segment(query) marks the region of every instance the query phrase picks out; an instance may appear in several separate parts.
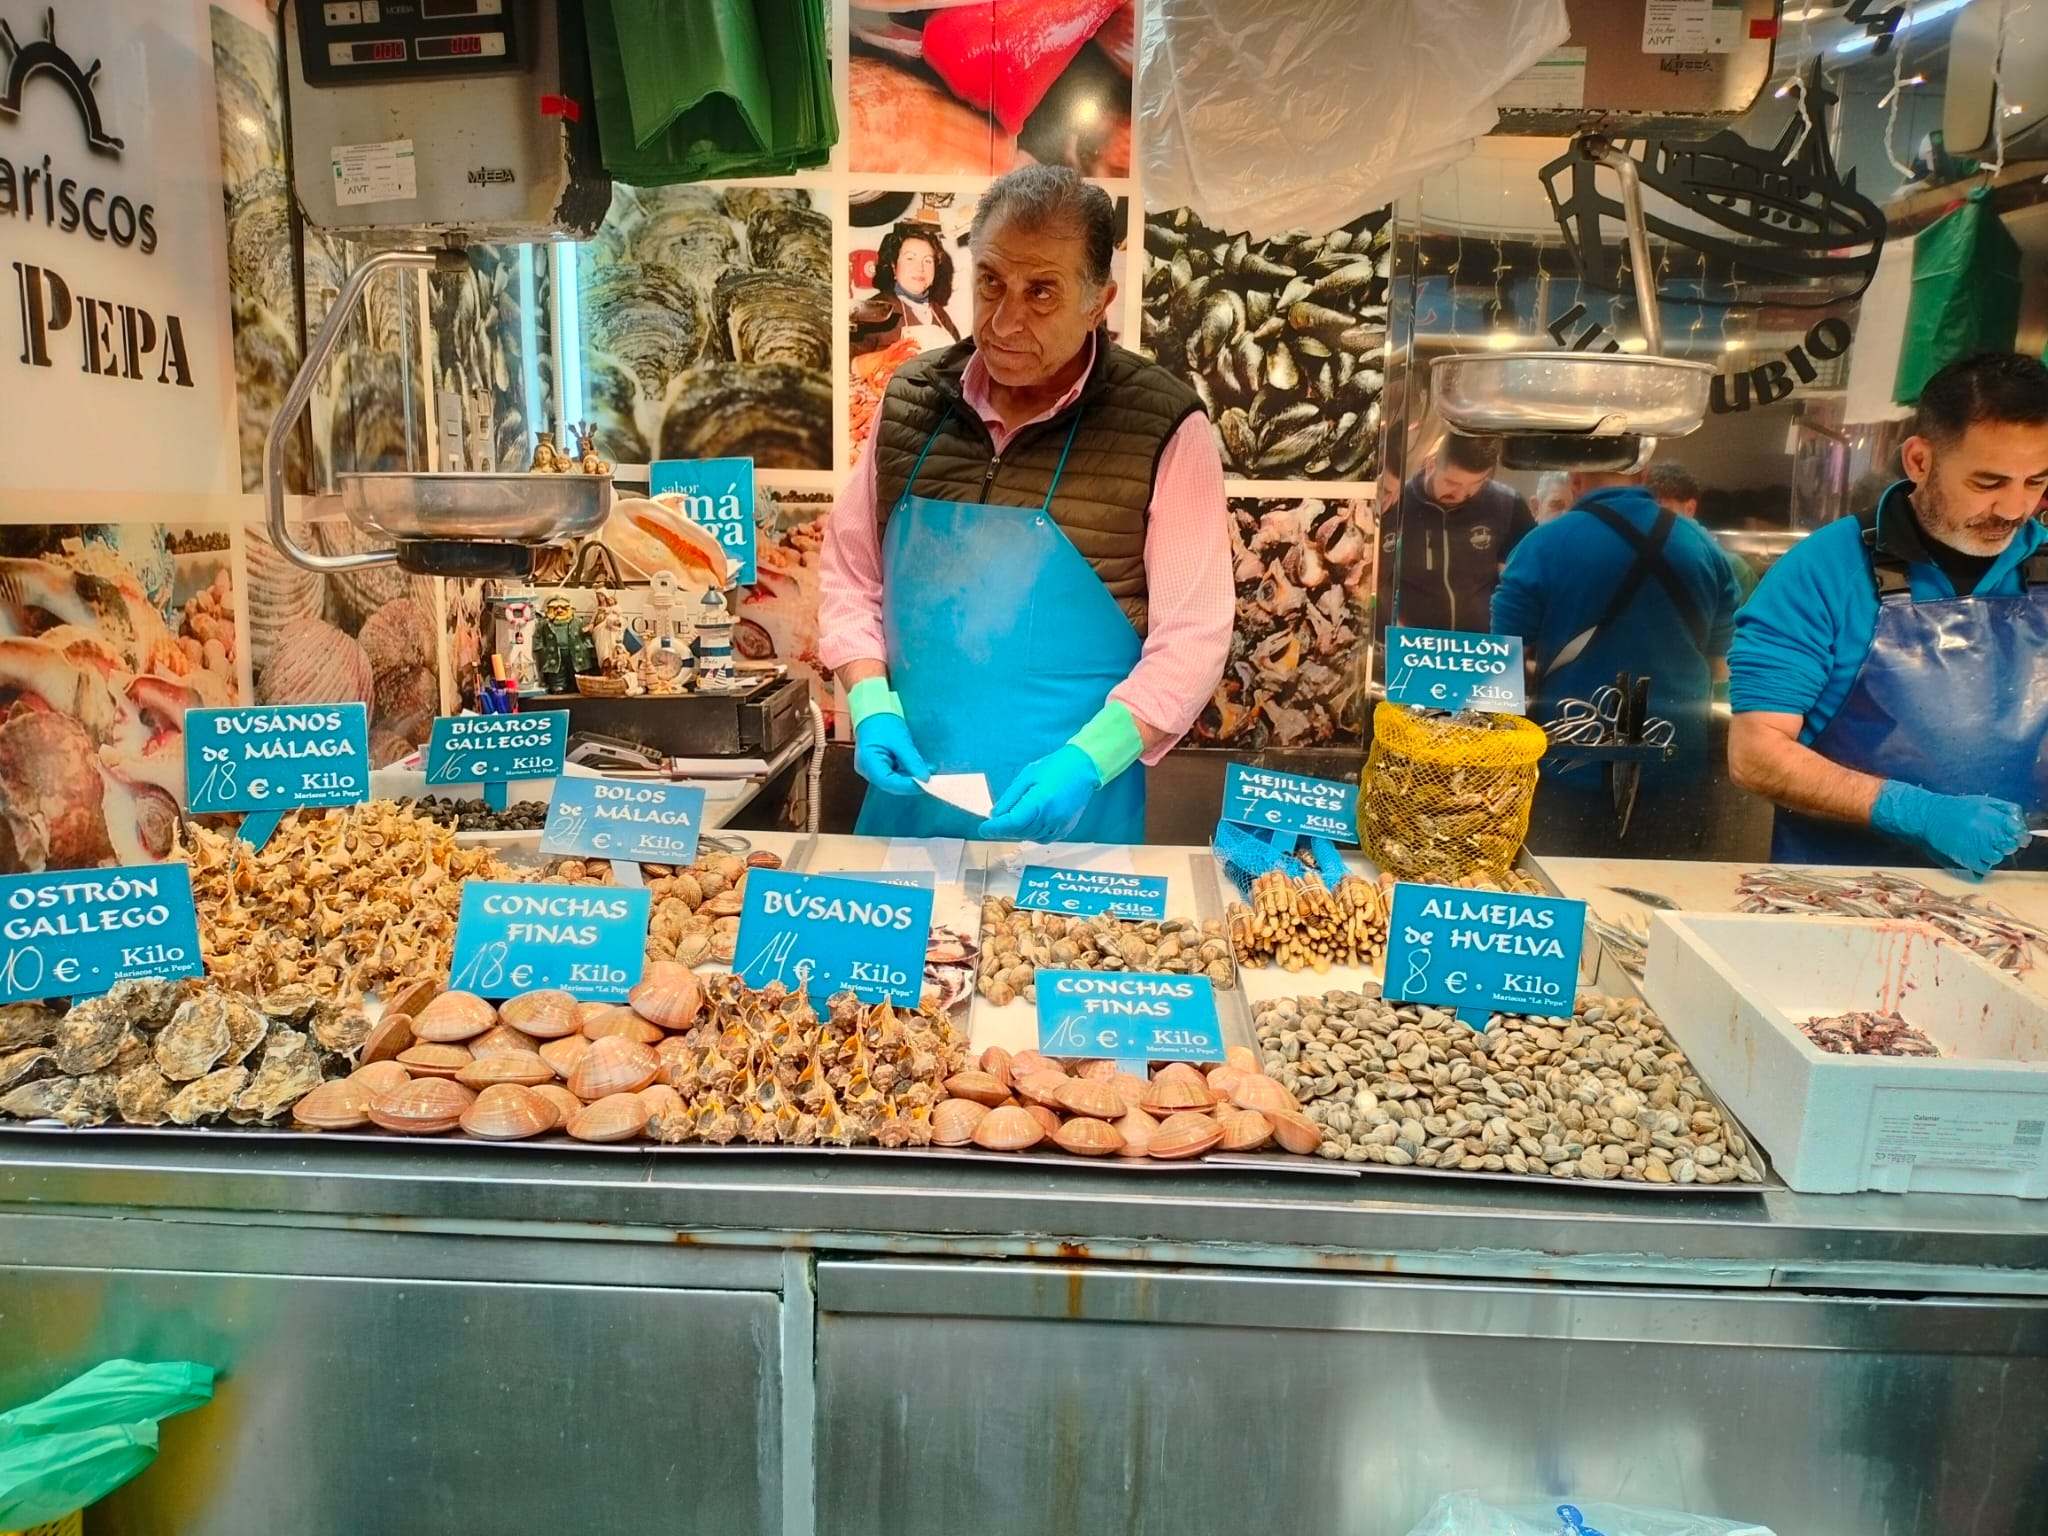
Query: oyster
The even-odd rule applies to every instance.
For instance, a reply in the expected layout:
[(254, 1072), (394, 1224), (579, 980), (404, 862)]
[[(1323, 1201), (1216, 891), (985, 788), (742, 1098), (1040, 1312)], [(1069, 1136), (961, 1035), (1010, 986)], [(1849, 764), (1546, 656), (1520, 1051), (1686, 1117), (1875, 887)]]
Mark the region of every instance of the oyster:
[(660, 432), (660, 458), (752, 457), (760, 469), (822, 469), (830, 466), (832, 391), (827, 373), (778, 362), (694, 368), (676, 379)]
[(153, 1051), (157, 1065), (170, 1079), (183, 1082), (198, 1079), (211, 1072), (233, 1046), (236, 1037), (230, 1021), (237, 1011), (252, 1014), (254, 1010), (222, 993), (210, 992), (181, 1005), (169, 1023), (157, 1035)]
[(47, 1046), (33, 1045), (0, 1055), (0, 1092), (4, 1092), (36, 1079), (55, 1075), (57, 1071), (56, 1055)]
[(299, 1099), (322, 1083), (322, 1074), (314, 1040), (297, 1031), (282, 1027), (272, 1029), (265, 1041), (260, 1060), (246, 1085), (235, 1096), (229, 1111), (234, 1119), (242, 1122), (274, 1120)]
[(259, 999), (259, 1006), (266, 1019), (303, 1029), (324, 1005), (332, 1006), (319, 990), (303, 984), (294, 984), (273, 989)]
[(808, 195), (779, 193), (763, 188), (749, 191), (781, 196), (784, 200), (755, 207), (743, 214), (736, 204), (737, 190), (726, 193), (729, 210), (745, 218), (749, 244), (755, 266), (803, 277), (822, 286), (830, 279), (832, 232), (830, 219), (799, 199)]
[(367, 1014), (360, 1005), (347, 1006), (325, 1006), (315, 1010), (311, 1018), (311, 1034), (322, 1049), (331, 1054), (353, 1058), (369, 1037), (371, 1026)]
[(118, 1075), (115, 1086), (115, 1108), (120, 1119), (131, 1126), (155, 1126), (163, 1124), (167, 1117), (167, 1108), (176, 1088), (152, 1062), (144, 1062)]
[(0, 1097), (0, 1115), (26, 1120), (62, 1118), (77, 1095), (78, 1079), (65, 1077), (45, 1077), (21, 1085)]
[(59, 1070), (68, 1075), (79, 1076), (104, 1069), (115, 1060), (131, 1033), (127, 1018), (100, 999), (75, 1006), (59, 1026), (53, 1045)]
[(182, 1126), (191, 1126), (217, 1118), (224, 1113), (247, 1084), (250, 1076), (247, 1067), (236, 1066), (218, 1070), (189, 1083), (174, 1095), (165, 1106), (166, 1117), (172, 1123)]
[(40, 1002), (24, 1002), (0, 1006), (0, 1054), (28, 1046), (46, 1044), (53, 1038), (64, 1015), (63, 1011)]
[(716, 313), (734, 358), (741, 363), (786, 363), (805, 369), (828, 369), (831, 361), (830, 294), (824, 284), (778, 272), (733, 271), (719, 277), (714, 290)]
[(709, 310), (702, 295), (671, 268), (627, 262), (590, 268), (581, 304), (587, 345), (625, 370), (642, 398), (659, 400), (672, 379), (706, 358), (712, 331)]
[(116, 983), (103, 999), (107, 1005), (120, 1011), (134, 1027), (145, 1032), (156, 1031), (168, 1023), (182, 1004), (199, 993), (205, 984), (195, 979), (134, 978)]

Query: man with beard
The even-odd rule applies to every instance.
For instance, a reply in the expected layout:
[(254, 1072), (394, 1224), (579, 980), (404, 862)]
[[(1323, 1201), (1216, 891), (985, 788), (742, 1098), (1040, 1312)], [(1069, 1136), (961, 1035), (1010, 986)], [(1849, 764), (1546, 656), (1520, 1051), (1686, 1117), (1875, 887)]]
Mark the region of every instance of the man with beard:
[(1951, 364), (1928, 381), (1902, 455), (1907, 480), (1891, 486), (1872, 511), (1819, 529), (1777, 562), (1740, 614), (1732, 652), (1730, 769), (1736, 783), (1777, 803), (1772, 858), (1789, 863), (1941, 864), (1980, 877), (2026, 845), (2028, 820), (2048, 810), (2048, 556), (2037, 512), (2048, 484), (2048, 369), (2028, 356), (1986, 353)]
[(1517, 491), (1495, 479), (1501, 448), (1499, 439), (1449, 434), (1424, 458), (1421, 470), (1402, 487), (1397, 507), (1383, 528), (1380, 573), (1379, 623), (1415, 628), (1487, 632), (1492, 597), (1503, 567), (1519, 542), (1537, 525), (1529, 505)]

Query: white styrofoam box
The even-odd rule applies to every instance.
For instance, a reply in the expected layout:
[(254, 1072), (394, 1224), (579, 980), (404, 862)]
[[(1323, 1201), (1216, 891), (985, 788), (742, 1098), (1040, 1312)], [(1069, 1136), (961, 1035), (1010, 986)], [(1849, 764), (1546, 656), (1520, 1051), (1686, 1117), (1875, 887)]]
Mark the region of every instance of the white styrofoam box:
[[(1658, 912), (1653, 920), (1643, 992), (1707, 1084), (1763, 1145), (1786, 1184), (1802, 1192), (1919, 1191), (2048, 1196), (2048, 1006), (1996, 968), (1920, 926), (1880, 920), (1825, 920), (1813, 917)], [(1847, 1057), (1823, 1052), (1803, 1035), (1796, 1022), (1854, 1011), (1891, 1011), (1925, 1032), (1946, 1054), (1937, 1058)]]

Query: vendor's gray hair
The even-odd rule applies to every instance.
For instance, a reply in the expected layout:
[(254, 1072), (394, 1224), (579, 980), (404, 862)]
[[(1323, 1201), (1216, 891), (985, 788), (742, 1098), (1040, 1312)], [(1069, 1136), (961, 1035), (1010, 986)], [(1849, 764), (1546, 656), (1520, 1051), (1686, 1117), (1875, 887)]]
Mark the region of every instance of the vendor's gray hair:
[(993, 182), (979, 199), (970, 233), (970, 243), (978, 244), (986, 228), (999, 220), (1012, 222), (1024, 230), (1055, 230), (1080, 234), (1084, 244), (1084, 276), (1097, 290), (1109, 280), (1117, 230), (1114, 204), (1108, 194), (1066, 166), (1030, 165), (1012, 171)]

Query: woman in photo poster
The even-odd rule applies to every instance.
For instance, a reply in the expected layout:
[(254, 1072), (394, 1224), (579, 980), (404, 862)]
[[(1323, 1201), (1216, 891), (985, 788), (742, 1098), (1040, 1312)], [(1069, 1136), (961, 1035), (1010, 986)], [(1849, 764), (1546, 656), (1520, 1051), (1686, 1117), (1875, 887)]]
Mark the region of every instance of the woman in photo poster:
[(959, 340), (959, 331), (949, 312), (955, 266), (936, 225), (903, 222), (896, 225), (881, 241), (873, 273), (874, 296), (855, 304), (851, 316), (851, 351), (857, 356), (887, 348), (908, 337), (922, 351)]

